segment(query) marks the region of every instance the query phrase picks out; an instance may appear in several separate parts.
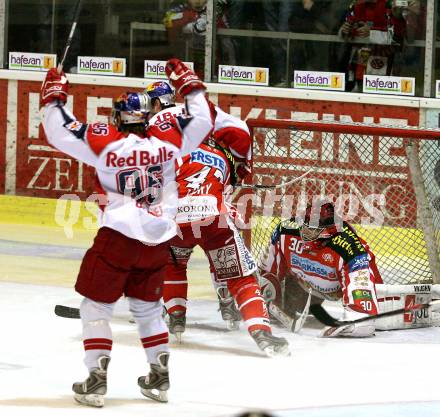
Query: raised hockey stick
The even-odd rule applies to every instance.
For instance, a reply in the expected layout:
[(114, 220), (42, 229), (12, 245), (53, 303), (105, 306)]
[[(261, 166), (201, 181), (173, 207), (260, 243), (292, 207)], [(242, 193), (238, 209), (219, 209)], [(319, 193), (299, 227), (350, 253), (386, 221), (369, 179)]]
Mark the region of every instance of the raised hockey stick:
[(56, 305), (54, 311), (57, 316), (65, 318), (78, 319), (80, 319), (80, 313), (79, 308), (71, 307), (63, 305)]
[(323, 324), (327, 326), (333, 327), (337, 327), (364, 322), (372, 321), (380, 318), (389, 317), (405, 313), (406, 312), (419, 310), (425, 308), (436, 305), (440, 305), (440, 300), (436, 300), (425, 304), (418, 304), (411, 307), (402, 308), (382, 313), (375, 315), (367, 316), (359, 319), (343, 321), (344, 320), (339, 320), (333, 317), (319, 304), (315, 304), (310, 306), (310, 310), (314, 317)]
[(308, 171), (304, 173), (300, 176), (293, 179), (287, 182), (278, 184), (276, 185), (271, 185), (249, 184), (242, 184), (238, 185), (238, 187), (246, 189), (275, 189), (284, 188), (298, 181), (299, 181), (310, 173), (313, 169), (313, 167), (311, 167)]
[(62, 57), (59, 63), (57, 68), (57, 72), (60, 74), (62, 72), (64, 64), (68, 51), (70, 48), (72, 41), (74, 35), (81, 10), (83, 0), (78, 0), (76, 6), (73, 20), (70, 32), (65, 45)]

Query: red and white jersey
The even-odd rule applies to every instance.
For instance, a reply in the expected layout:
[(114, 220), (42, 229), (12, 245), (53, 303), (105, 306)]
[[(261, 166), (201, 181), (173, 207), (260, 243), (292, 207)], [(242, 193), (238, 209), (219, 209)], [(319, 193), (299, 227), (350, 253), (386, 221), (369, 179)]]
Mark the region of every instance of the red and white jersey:
[(358, 236), (350, 225), (344, 222), (342, 230), (328, 240), (322, 240), (320, 244), (315, 243), (311, 244), (302, 240), (298, 228), (293, 228), (285, 223), (280, 223), (272, 235), (271, 242), (267, 252), (260, 262), (261, 273), (275, 276), (280, 282), (288, 276), (297, 278), (300, 284), (307, 290), (311, 289), (313, 294), (321, 298), (332, 300), (342, 299), (344, 305), (355, 311), (370, 314), (377, 314), (377, 302), (375, 284), (382, 283), (381, 277), (377, 268), (374, 255), (365, 241)]
[(197, 149), (184, 157), (180, 158), (176, 161), (177, 167), (176, 173), (179, 190), (179, 204), (176, 220), (178, 224), (182, 224), (189, 223), (212, 217), (217, 216), (228, 211), (225, 201), (227, 197), (225, 190), (230, 183), (231, 171), (233, 169), (233, 157), (228, 158), (227, 151), (219, 146), (213, 146), (203, 143)]
[[(249, 130), (246, 123), (240, 119), (225, 112), (221, 109), (210, 102), (211, 110), (214, 116), (214, 126), (212, 134), (216, 142), (220, 144), (231, 152), (235, 158), (250, 161), (252, 157), (252, 138), (250, 137)], [(173, 119), (180, 115), (186, 115), (185, 105), (182, 104), (167, 108), (155, 114), (149, 121), (150, 125), (155, 124), (160, 124)]]
[(51, 103), (46, 106), (43, 124), (48, 141), (59, 150), (83, 162), (95, 167), (99, 183), (106, 194), (108, 202), (102, 216), (101, 226), (109, 227), (131, 238), (154, 244), (170, 240), (176, 233), (175, 217), (177, 210), (177, 185), (175, 181), (175, 160), (197, 148), (202, 141), (210, 135), (213, 125), (211, 111), (203, 91), (195, 91), (186, 97), (187, 116), (149, 126), (144, 137), (133, 134), (126, 136), (119, 132), (111, 125), (100, 123), (90, 125), (82, 124), (63, 106)]
[[(234, 174), (233, 157), (228, 151), (219, 146), (212, 146), (204, 143), (196, 150), (176, 161), (177, 179), (179, 190), (179, 206), (176, 221), (181, 225), (212, 217), (234, 210), (229, 201), (229, 195), (226, 190), (230, 182), (231, 174)], [(244, 122), (226, 113), (217, 107), (212, 106), (215, 115), (213, 135), (216, 141), (220, 142), (239, 158), (248, 159), (251, 155), (251, 140), (247, 126)], [(185, 114), (185, 107), (181, 105), (165, 109), (154, 115), (148, 123), (154, 124), (172, 120), (177, 116)]]

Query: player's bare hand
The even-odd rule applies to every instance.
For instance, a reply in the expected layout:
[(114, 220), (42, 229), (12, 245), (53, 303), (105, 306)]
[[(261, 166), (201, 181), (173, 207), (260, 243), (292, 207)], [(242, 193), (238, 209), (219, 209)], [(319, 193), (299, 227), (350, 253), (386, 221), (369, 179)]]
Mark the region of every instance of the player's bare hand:
[(341, 27), (340, 31), (342, 35), (342, 36), (346, 37), (350, 36), (353, 28), (353, 26), (352, 24), (348, 22), (344, 22), (342, 26)]
[(370, 33), (370, 28), (367, 24), (362, 22), (356, 29), (356, 31), (355, 35), (362, 38), (369, 37)]

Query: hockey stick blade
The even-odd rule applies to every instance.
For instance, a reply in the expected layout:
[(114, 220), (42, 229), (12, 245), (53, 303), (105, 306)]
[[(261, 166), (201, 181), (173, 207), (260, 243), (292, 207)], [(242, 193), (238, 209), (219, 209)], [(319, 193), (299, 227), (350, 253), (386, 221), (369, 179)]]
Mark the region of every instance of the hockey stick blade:
[(57, 316), (65, 318), (78, 319), (80, 319), (80, 312), (78, 308), (61, 305), (56, 305), (54, 311)]
[(339, 320), (333, 317), (319, 304), (315, 304), (310, 306), (310, 310), (314, 317), (323, 324), (327, 326), (333, 327), (337, 327), (364, 322), (366, 322), (386, 317), (389, 317), (405, 313), (406, 312), (414, 311), (440, 304), (440, 300), (436, 300), (426, 304), (419, 304), (415, 305), (410, 308), (403, 308), (377, 314), (378, 315), (367, 316), (359, 319), (353, 320), (349, 320), (345, 321)]

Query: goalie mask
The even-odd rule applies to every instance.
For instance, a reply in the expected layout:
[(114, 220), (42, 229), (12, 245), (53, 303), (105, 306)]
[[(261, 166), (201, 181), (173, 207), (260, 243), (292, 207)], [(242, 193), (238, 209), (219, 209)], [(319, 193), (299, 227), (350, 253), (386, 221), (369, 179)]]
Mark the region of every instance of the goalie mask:
[(157, 99), (160, 101), (162, 109), (169, 107), (175, 106), (175, 94), (172, 88), (166, 81), (160, 81), (149, 84), (146, 88), (143, 93), (148, 96), (153, 106), (154, 100)]
[(113, 105), (112, 117), (114, 125), (118, 128), (119, 131), (125, 131), (130, 130), (131, 127), (138, 126), (144, 128), (147, 122), (147, 117), (150, 106), (149, 98), (145, 94), (128, 92), (118, 97), (114, 102)]
[(304, 242), (312, 242), (321, 239), (326, 239), (330, 238), (338, 232), (335, 222), (335, 212), (334, 205), (331, 203), (318, 204), (310, 205), (306, 209), (304, 221), (299, 230), (301, 237)]

